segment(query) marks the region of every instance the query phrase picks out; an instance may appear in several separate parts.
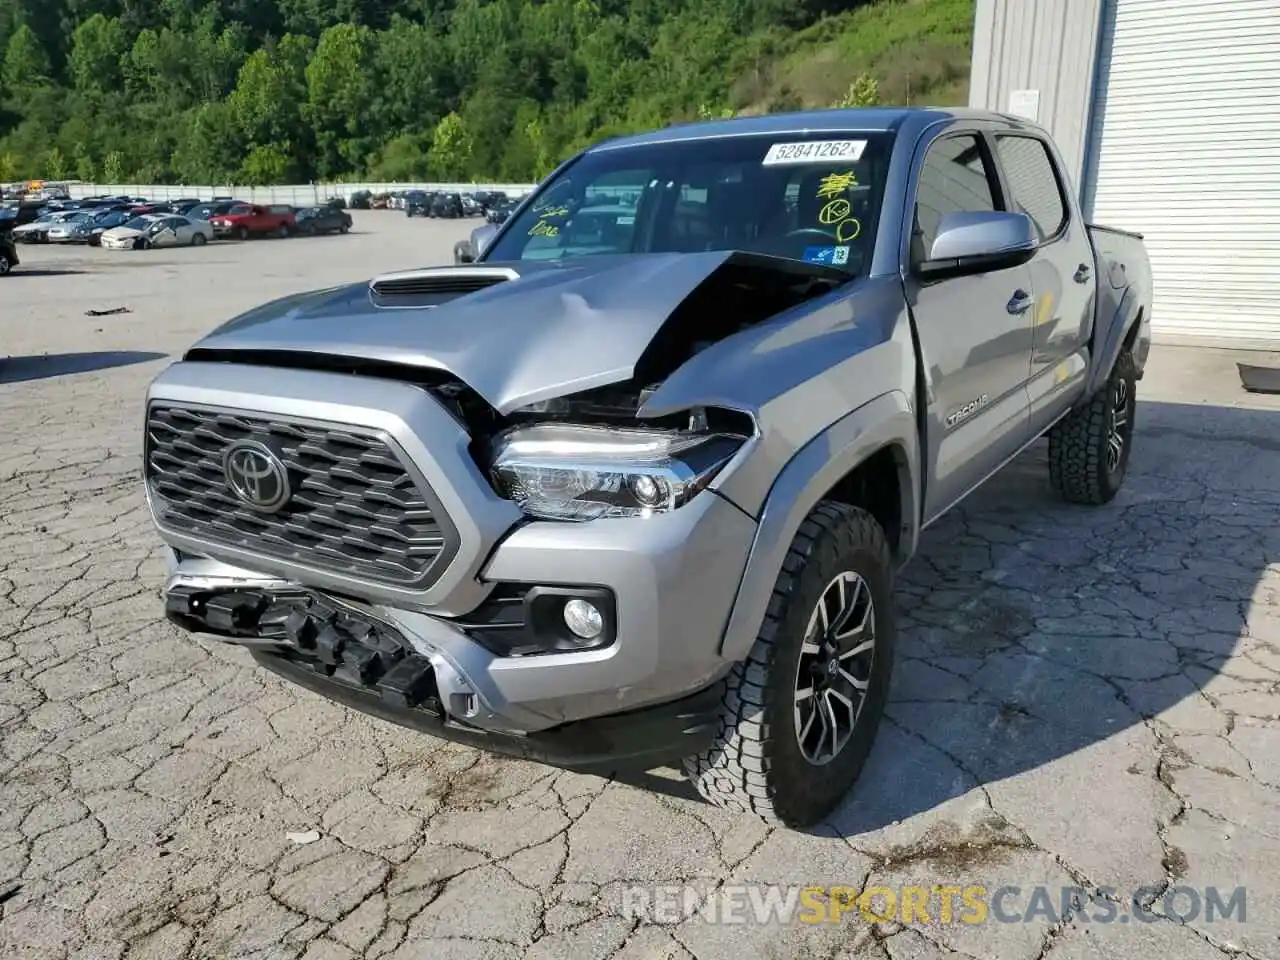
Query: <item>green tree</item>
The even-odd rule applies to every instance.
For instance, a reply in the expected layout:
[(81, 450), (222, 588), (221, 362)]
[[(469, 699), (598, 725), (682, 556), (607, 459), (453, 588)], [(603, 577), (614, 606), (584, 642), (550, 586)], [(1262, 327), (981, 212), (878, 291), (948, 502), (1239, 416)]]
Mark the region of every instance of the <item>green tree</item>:
[(292, 163), (291, 153), (286, 145), (268, 144), (253, 147), (246, 157), (239, 171), (239, 181), (249, 185), (269, 185), (288, 181)]
[(375, 36), (369, 28), (349, 23), (341, 23), (324, 30), (305, 72), (308, 92), (307, 115), (317, 130), (319, 173), (326, 177), (361, 167), (376, 145), (370, 135), (371, 111), (376, 91), (367, 67), (375, 50)]
[(0, 182), (8, 182), (17, 178), (17, 163), (13, 154), (9, 152), (0, 153)]
[(99, 92), (117, 90), (122, 86), (121, 60), (130, 48), (119, 20), (96, 13), (76, 27), (72, 37), (72, 49), (68, 59), (68, 71), (77, 89), (88, 92)]
[(7, 45), (0, 77), (6, 89), (12, 94), (18, 94), (29, 89), (49, 82), (52, 71), (48, 55), (34, 31), (24, 23), (15, 30)]
[(85, 144), (78, 143), (75, 150), (74, 164), (76, 179), (87, 182), (94, 182), (96, 178), (96, 167), (93, 158)]
[(102, 170), (104, 182), (111, 184), (118, 184), (124, 180), (125, 175), (123, 154), (119, 151), (112, 151), (105, 156)]
[(461, 180), (467, 176), (472, 156), (472, 139), (461, 118), (457, 113), (450, 113), (444, 117), (435, 129), (429, 154), (430, 167), (433, 173), (444, 181)]
[(54, 146), (45, 154), (44, 162), (45, 178), (57, 181), (65, 179), (67, 175), (67, 160), (59, 147)]
[(880, 103), (880, 99), (878, 83), (874, 77), (864, 72), (855, 79), (844, 96), (835, 103), (833, 107), (866, 107), (875, 106)]

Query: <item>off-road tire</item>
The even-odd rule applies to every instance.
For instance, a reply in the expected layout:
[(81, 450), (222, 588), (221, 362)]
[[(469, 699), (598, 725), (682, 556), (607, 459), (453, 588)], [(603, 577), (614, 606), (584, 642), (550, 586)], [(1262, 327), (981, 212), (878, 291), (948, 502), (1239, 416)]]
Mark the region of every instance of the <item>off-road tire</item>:
[[(1050, 430), (1048, 459), (1051, 485), (1057, 493), (1070, 503), (1090, 505), (1105, 505), (1115, 497), (1124, 481), (1132, 446), (1136, 390), (1136, 368), (1131, 352), (1126, 348), (1121, 351), (1105, 384), (1092, 396), (1087, 404), (1075, 410)], [(1113, 470), (1108, 467), (1108, 446), (1116, 415), (1115, 402), (1117, 388), (1122, 385), (1125, 391), (1127, 410), (1122, 449), (1117, 467)]]
[[(794, 537), (775, 584), (761, 628), (746, 661), (736, 664), (725, 680), (719, 732), (710, 750), (684, 760), (685, 772), (702, 797), (716, 807), (759, 815), (765, 821), (794, 828), (809, 827), (823, 820), (842, 802), (862, 771), (883, 714), (892, 667), (895, 627), (893, 603), (893, 559), (886, 535), (874, 517), (863, 509), (824, 500), (809, 514)], [(865, 581), (874, 603), (875, 650), (866, 697), (847, 744), (834, 759), (820, 767), (809, 762), (800, 749), (795, 728), (794, 709), (797, 671), (807, 623), (828, 584), (843, 571), (853, 571)]]

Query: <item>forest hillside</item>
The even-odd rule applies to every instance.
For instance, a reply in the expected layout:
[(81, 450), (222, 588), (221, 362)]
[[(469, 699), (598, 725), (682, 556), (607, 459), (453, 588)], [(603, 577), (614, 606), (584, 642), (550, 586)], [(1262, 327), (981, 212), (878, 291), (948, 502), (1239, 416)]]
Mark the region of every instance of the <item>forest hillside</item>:
[(849, 103), (962, 103), (966, 97), (974, 0), (0, 0), (0, 182), (21, 177), (74, 178), (103, 182), (268, 183), (360, 178), (528, 181), (540, 176), (568, 153), (602, 137), (694, 118)]

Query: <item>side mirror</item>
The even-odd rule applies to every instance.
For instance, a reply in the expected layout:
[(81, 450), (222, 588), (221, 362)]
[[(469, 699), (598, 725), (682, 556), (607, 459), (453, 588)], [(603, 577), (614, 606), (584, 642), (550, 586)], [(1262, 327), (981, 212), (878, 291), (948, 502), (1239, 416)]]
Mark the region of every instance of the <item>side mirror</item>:
[(1028, 262), (1038, 248), (1039, 238), (1033, 221), (1023, 213), (998, 211), (994, 212), (955, 212), (942, 215), (932, 247), (926, 259), (916, 265), (916, 272), (926, 278), (933, 279), (1012, 268)]
[(497, 225), (487, 224), (478, 228), (472, 233), (471, 242), (474, 258), (478, 258), (492, 241), (498, 232)]
[(474, 262), (475, 258), (470, 242), (465, 240), (457, 243), (454, 248), (454, 260), (455, 264), (465, 264)]

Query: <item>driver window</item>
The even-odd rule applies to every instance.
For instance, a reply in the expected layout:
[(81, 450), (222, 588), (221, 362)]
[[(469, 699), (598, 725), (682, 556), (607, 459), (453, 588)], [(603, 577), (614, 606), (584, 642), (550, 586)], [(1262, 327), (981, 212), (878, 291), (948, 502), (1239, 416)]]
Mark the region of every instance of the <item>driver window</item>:
[(991, 212), (997, 209), (994, 171), (981, 140), (975, 135), (945, 137), (931, 145), (921, 170), (918, 187), (912, 243), (912, 262), (917, 263), (926, 259), (936, 237), (939, 224), (943, 214), (958, 212)]

